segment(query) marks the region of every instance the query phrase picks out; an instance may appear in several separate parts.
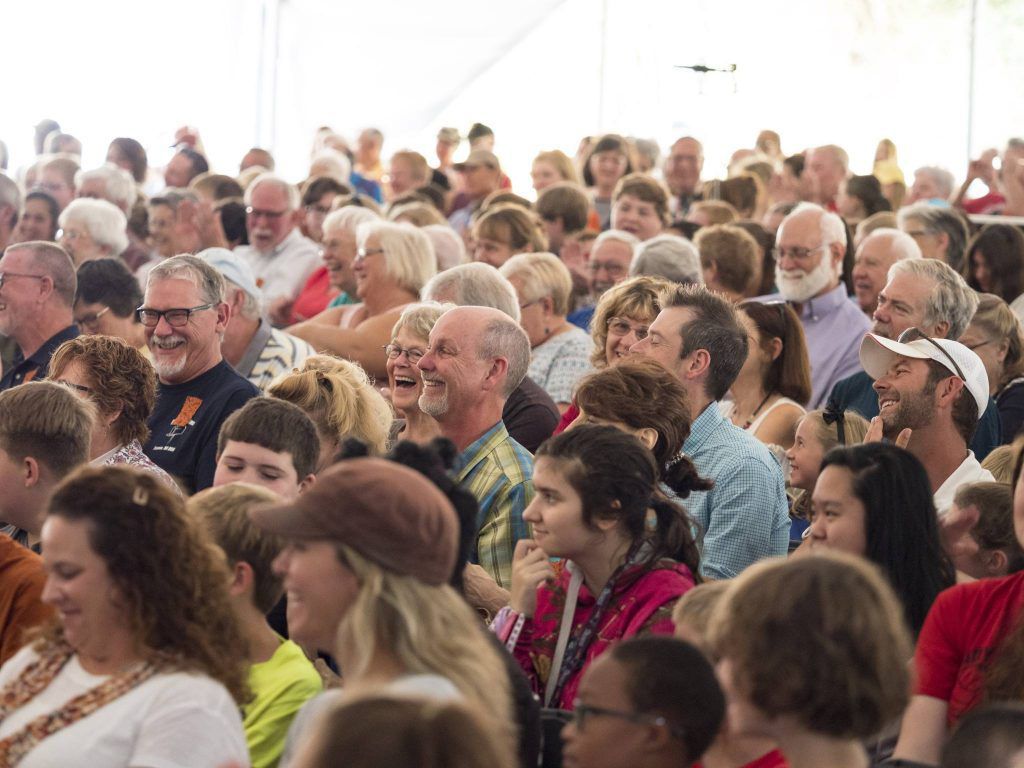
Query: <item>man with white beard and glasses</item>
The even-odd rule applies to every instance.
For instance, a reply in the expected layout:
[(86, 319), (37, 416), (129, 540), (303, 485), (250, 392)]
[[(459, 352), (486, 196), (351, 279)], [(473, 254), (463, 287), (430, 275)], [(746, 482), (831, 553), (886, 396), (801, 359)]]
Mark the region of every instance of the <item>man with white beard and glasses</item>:
[(182, 482), (190, 494), (211, 486), (216, 468), (217, 440), (221, 425), (228, 416), (258, 394), (257, 388), (236, 372), (222, 357), (221, 343), (229, 317), (229, 308), (224, 299), (225, 284), (220, 272), (204, 260), (191, 255), (178, 255), (161, 262), (150, 271), (142, 306), (137, 309), (138, 320), (142, 323), (158, 380), (156, 405), (148, 423), (151, 435), (143, 450), (157, 465)]
[(845, 227), (839, 217), (814, 204), (805, 203), (798, 206), (780, 224), (774, 253), (776, 264), (776, 281), (780, 293), (756, 299), (760, 301), (784, 300), (791, 304), (801, 320), (806, 337), (811, 367), (812, 396), (807, 408), (820, 408), (836, 382), (860, 370), (858, 355), (861, 339), (870, 326), (868, 319), (848, 296), (842, 278), (842, 266), (847, 244)]

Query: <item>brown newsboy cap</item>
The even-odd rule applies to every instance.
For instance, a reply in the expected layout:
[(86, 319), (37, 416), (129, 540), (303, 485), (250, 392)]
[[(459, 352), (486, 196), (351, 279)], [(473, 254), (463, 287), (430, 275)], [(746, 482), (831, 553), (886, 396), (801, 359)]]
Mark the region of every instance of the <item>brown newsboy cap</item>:
[(340, 462), (319, 475), (313, 486), (290, 503), (266, 505), (251, 509), (249, 515), (254, 524), (267, 531), (291, 539), (324, 539), (344, 544), (386, 569), (434, 585), (446, 584), (454, 569), (458, 547), (458, 518), (450, 501), (429, 479), (407, 467), (381, 458), (357, 458)]

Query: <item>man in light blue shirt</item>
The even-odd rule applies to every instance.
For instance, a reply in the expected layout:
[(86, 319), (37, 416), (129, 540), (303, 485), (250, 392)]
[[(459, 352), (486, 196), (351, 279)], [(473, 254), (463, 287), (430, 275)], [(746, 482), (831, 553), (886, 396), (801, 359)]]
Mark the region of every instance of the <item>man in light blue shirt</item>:
[(701, 572), (707, 578), (728, 580), (761, 558), (786, 555), (788, 546), (789, 516), (782, 472), (778, 462), (761, 442), (722, 416), (718, 404), (737, 376), (747, 356), (747, 334), (739, 322), (735, 308), (723, 298), (701, 286), (678, 286), (663, 297), (661, 312), (650, 326), (647, 337), (633, 345), (630, 352), (655, 359), (678, 378), (687, 392), (693, 425), (683, 448), (702, 476), (712, 479), (716, 485), (709, 491), (692, 493), (684, 504), (703, 532)]

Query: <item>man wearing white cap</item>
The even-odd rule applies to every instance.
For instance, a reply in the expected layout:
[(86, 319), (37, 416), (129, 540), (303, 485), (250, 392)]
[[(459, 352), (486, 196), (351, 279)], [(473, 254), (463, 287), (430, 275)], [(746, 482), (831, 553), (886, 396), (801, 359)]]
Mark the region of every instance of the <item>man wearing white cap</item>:
[(221, 353), (240, 375), (246, 378), (263, 392), (278, 375), (301, 366), (315, 351), (307, 342), (273, 327), (261, 311), (261, 296), (251, 269), (239, 255), (222, 248), (210, 248), (196, 254), (219, 271), (226, 281), (225, 300), (230, 309), (230, 318), (221, 343)]
[(987, 407), (989, 396), (989, 382), (983, 363), (976, 353), (956, 341), (931, 338), (917, 328), (911, 328), (901, 334), (896, 341), (871, 333), (865, 336), (860, 349), (860, 358), (865, 372), (875, 379), (874, 388), (878, 394), (880, 413), (871, 423), (876, 430), (880, 421), (883, 436), (907, 447), (924, 465), (931, 483), (938, 512), (941, 516), (949, 510), (956, 490), (962, 484), (993, 480), (991, 473), (981, 467), (969, 445), (980, 415)]

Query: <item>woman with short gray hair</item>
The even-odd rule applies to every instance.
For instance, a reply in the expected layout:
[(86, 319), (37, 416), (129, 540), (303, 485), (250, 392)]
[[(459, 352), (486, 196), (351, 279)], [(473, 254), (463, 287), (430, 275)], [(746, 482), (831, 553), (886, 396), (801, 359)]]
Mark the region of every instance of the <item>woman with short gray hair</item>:
[(382, 348), (389, 341), (392, 328), (406, 306), (419, 300), (421, 290), (437, 269), (433, 246), (427, 235), (412, 225), (378, 221), (360, 224), (357, 230), (357, 249), (353, 265), (356, 281), (356, 296), (361, 300), (358, 304), (326, 309), (310, 320), (291, 326), (288, 331), (313, 345), (318, 351), (339, 356), (359, 363), (372, 378), (383, 379), (387, 374)]
[(113, 204), (105, 200), (81, 198), (72, 201), (61, 214), (58, 222), (60, 227), (58, 242), (71, 256), (77, 268), (86, 261), (102, 258), (116, 258), (126, 250), (129, 243), (126, 231), (127, 221), (123, 212)]
[(514, 286), (518, 296), (521, 316), (520, 323), (528, 335), (532, 349), (529, 376), (545, 390), (563, 413), (571, 405), (573, 391), (577, 381), (592, 370), (590, 359), (592, 344), (589, 334), (567, 321), (569, 297), (572, 289), (572, 279), (567, 267), (553, 254), (541, 252), (520, 254), (509, 259), (498, 271)]

